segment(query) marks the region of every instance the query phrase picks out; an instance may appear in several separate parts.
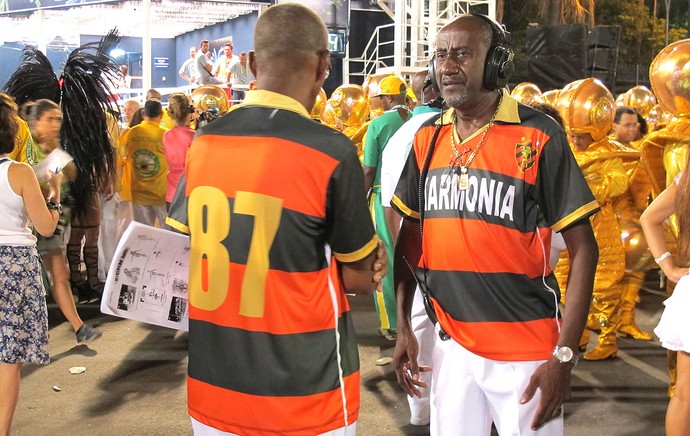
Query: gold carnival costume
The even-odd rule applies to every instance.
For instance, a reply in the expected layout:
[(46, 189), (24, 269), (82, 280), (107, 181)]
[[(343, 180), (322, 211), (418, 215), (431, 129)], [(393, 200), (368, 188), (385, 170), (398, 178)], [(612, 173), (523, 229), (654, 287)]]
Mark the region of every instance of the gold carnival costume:
[(533, 106), (536, 104), (544, 103), (542, 96), (542, 92), (538, 86), (532, 83), (528, 82), (522, 82), (514, 87), (510, 95), (521, 103), (529, 106)]
[[(622, 290), (620, 309), (620, 324), (618, 330), (619, 336), (630, 337), (640, 340), (653, 340), (651, 333), (640, 330), (635, 321), (635, 310), (639, 297), (639, 291), (644, 281), (646, 271), (656, 266), (647, 247), (644, 235), (639, 224), (639, 217), (649, 203), (651, 192), (651, 182), (645, 166), (636, 158), (626, 169), (630, 178), (629, 188), (625, 193), (614, 201), (614, 207), (617, 211), (626, 253), (626, 266), (624, 275), (620, 282)], [(636, 111), (643, 117), (647, 117), (656, 105), (656, 99), (652, 92), (644, 86), (636, 86), (619, 96), (616, 100), (616, 105), (629, 107)], [(630, 147), (639, 153), (643, 138), (630, 142)]]
[(368, 126), (367, 119), (369, 116), (369, 102), (366, 94), (361, 86), (354, 84), (344, 84), (335, 89), (326, 103), (322, 118), (323, 123), (341, 132), (351, 140), (357, 148), (358, 154), (361, 160), (363, 153), (363, 141), (364, 135)]
[(636, 110), (641, 116), (646, 118), (651, 110), (653, 109), (656, 104), (656, 99), (652, 91), (642, 85), (634, 87), (617, 97), (615, 102), (616, 106), (625, 106)]
[[(641, 146), (642, 161), (651, 179), (651, 193), (655, 197), (664, 190), (685, 167), (687, 160), (687, 149), (690, 142), (690, 40), (685, 39), (671, 44), (661, 50), (650, 66), (650, 79), (653, 91), (663, 110), (673, 114), (676, 118), (669, 122), (667, 126), (648, 135)], [(669, 373), (670, 379), (669, 396), (673, 396), (676, 376), (675, 371), (675, 352), (669, 352)], [(670, 219), (672, 236), (667, 237), (667, 241), (676, 237), (678, 228), (675, 214)], [(668, 243), (671, 252), (675, 253), (675, 244)], [(672, 286), (668, 286), (668, 293), (672, 292)]]
[(321, 88), (310, 113), (310, 117), (315, 121), (322, 122), (322, 118), (325, 108), (327, 100), (327, 96), (323, 88)]
[[(588, 320), (588, 328), (601, 328), (596, 347), (584, 356), (588, 360), (599, 360), (614, 356), (617, 352), (616, 333), (619, 321), (619, 307), (622, 290), (619, 284), (625, 269), (625, 255), (618, 218), (613, 206), (613, 200), (625, 192), (628, 186), (628, 175), (624, 167), (637, 158), (637, 153), (606, 137), (612, 125), (614, 112), (612, 95), (600, 81), (590, 78), (571, 83), (559, 93), (558, 108), (564, 121), (568, 135), (589, 134), (594, 142), (581, 152), (573, 147), (573, 152), (587, 182), (601, 208), (600, 212), (590, 218), (599, 249), (599, 259), (595, 276), (593, 299)], [(565, 289), (569, 267), (567, 252), (563, 252), (556, 268), (556, 275), (561, 289)], [(586, 345), (590, 332), (586, 330), (580, 345)]]
[(191, 127), (195, 130), (216, 119), (229, 111), (230, 107), (227, 95), (222, 87), (214, 85), (203, 85), (196, 88), (191, 95), (192, 104), (196, 112), (197, 117)]

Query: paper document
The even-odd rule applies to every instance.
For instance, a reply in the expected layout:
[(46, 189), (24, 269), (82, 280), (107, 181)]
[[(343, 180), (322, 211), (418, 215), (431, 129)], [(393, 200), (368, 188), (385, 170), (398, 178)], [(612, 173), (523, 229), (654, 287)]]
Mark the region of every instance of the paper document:
[(180, 330), (188, 331), (188, 270), (190, 245), (188, 236), (166, 230), (148, 226), (137, 222), (131, 222), (120, 241), (116, 250), (106, 282), (101, 303), (101, 312), (107, 314)]
[(48, 179), (48, 172), (59, 173), (69, 162), (73, 161), (73, 157), (61, 148), (56, 148), (51, 152), (40, 162), (33, 167), (39, 181), (43, 181)]

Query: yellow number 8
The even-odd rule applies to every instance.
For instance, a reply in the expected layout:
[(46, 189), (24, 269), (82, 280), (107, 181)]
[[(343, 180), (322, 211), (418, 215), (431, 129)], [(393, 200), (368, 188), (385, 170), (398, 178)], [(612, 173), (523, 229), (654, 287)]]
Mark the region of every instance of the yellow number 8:
[[(202, 310), (212, 311), (221, 306), (226, 300), (229, 289), (229, 277), (230, 255), (223, 243), (229, 234), (231, 223), (231, 210), (225, 193), (218, 188), (205, 186), (194, 189), (190, 195), (188, 209), (191, 240), (189, 288), (191, 305)], [(239, 314), (248, 317), (263, 317), (265, 304), (265, 284), (269, 266), (269, 253), (279, 226), (282, 213), (282, 199), (261, 194), (238, 191), (234, 203), (234, 213), (254, 216), (253, 231), (241, 290)], [(206, 268), (202, 267), (206, 258)]]

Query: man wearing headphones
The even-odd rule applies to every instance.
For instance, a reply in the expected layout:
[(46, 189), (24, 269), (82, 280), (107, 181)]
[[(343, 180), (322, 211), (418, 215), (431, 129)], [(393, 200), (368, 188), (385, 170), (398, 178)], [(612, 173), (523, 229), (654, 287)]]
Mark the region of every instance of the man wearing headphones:
[[(398, 336), (395, 353), (395, 368), (399, 383), (409, 395), (419, 395), (419, 372), (431, 370), (417, 365), (418, 346), (410, 325), (410, 310), (417, 276), (431, 321), (437, 321), (437, 335), (432, 354), (431, 434), (490, 435), (492, 421), (500, 434), (563, 435), (562, 406), (569, 396), (570, 371), (577, 361), (577, 348), (589, 308), (598, 250), (588, 218), (599, 209), (572, 155), (562, 128), (542, 113), (517, 103), (503, 88), (512, 70), (512, 52), (502, 27), (483, 15), (462, 15), (439, 31), (431, 73), (449, 110), (421, 125), (391, 204), (405, 217), (395, 251), (395, 277), (399, 312)], [(562, 319), (558, 310), (559, 290), (548, 263), (552, 231), (561, 231), (574, 264), (568, 285), (568, 301)], [(417, 265), (416, 278), (406, 264)]]

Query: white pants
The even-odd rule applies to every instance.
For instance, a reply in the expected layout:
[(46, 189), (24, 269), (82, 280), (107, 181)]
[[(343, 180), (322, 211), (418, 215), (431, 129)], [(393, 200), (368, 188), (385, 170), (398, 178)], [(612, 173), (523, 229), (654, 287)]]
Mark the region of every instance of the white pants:
[(110, 267), (114, 253), (121, 237), (132, 219), (131, 203), (127, 201), (121, 201), (117, 192), (110, 200), (106, 201), (104, 197), (101, 197), (101, 221), (99, 237), (99, 279), (104, 282)]
[(433, 378), (431, 386), (431, 435), (481, 436), (490, 434), (492, 421), (501, 436), (521, 435), (563, 436), (563, 415), (548, 422), (537, 431), (533, 431), (530, 427), (540, 399), (539, 388), (531, 400), (522, 406), (519, 401), (533, 373), (545, 361), (511, 362), (496, 361), (481, 357), (470, 352), (451, 339), (446, 341), (436, 339), (433, 353)]
[(161, 205), (141, 205), (134, 203), (132, 203), (133, 220), (150, 226), (155, 226), (157, 220), (160, 228), (164, 227), (167, 214), (165, 204)]
[[(417, 340), (419, 347), (419, 353), (417, 359), (418, 366), (432, 366), (432, 355), (434, 347), (435, 338), (438, 337), (435, 331), (434, 326), (429, 319), (424, 304), (422, 294), (418, 286), (414, 294), (411, 311), (411, 326), (413, 333)], [(411, 396), (407, 396), (410, 412), (410, 423), (413, 425), (427, 425), (430, 420), (430, 392), (432, 380), (432, 376), (431, 372), (419, 372), (419, 380), (427, 384), (428, 388), (419, 388), (422, 395), (421, 397)]]
[[(239, 436), (232, 433), (222, 431), (206, 425), (190, 417), (192, 422), (193, 434), (196, 436)], [(351, 425), (317, 435), (320, 436), (355, 436), (356, 432), (356, 422)]]

